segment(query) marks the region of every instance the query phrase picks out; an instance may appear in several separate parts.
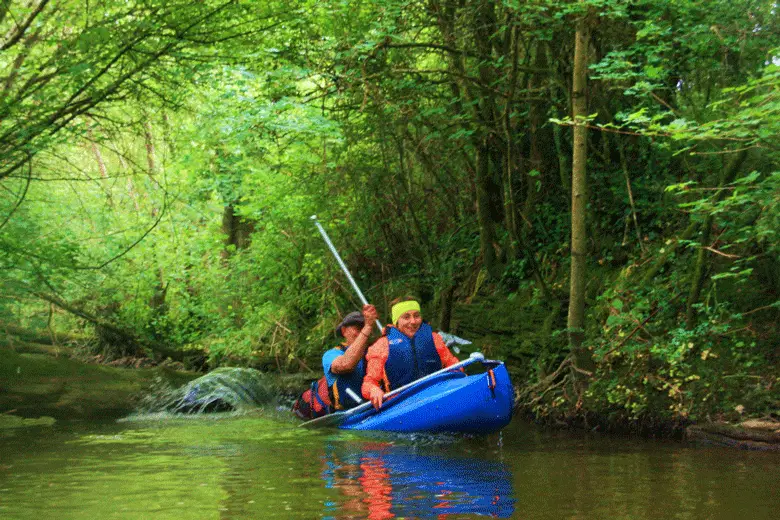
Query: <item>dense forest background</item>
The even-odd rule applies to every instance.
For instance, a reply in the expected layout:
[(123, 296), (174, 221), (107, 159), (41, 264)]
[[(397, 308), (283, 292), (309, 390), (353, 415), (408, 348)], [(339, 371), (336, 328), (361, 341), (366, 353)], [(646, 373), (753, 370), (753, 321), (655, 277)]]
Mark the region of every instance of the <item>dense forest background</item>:
[(778, 5), (772, 0), (556, 0), (198, 1), (0, 0), (0, 326), (6, 332), (0, 348), (18, 348), (31, 341), (66, 345), (80, 358), (105, 361), (147, 358), (202, 370), (228, 364), (278, 371), (318, 370), (320, 354), (335, 341), (331, 327), (359, 303), (308, 217), (318, 215), (362, 289), (386, 318), (391, 298), (416, 293), (433, 326), (468, 338), (487, 355), (508, 361), (522, 408), (542, 419), (602, 417), (613, 423), (679, 423), (694, 419), (777, 413), (780, 295), (780, 33)]

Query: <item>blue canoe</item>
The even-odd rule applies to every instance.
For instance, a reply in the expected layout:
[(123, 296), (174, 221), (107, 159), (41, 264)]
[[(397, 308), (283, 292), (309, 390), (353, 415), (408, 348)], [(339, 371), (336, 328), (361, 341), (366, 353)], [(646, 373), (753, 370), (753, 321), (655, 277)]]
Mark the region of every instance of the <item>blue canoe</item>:
[(498, 431), (509, 423), (512, 413), (514, 392), (505, 366), (503, 362), (486, 360), (479, 355), (455, 366), (463, 366), (480, 361), (485, 371), (475, 375), (466, 375), (463, 371), (445, 370), (437, 372), (397, 390), (378, 411), (366, 403), (349, 411), (336, 413), (303, 423), (303, 427), (331, 426), (351, 430), (376, 430), (396, 432), (446, 432), (489, 433)]

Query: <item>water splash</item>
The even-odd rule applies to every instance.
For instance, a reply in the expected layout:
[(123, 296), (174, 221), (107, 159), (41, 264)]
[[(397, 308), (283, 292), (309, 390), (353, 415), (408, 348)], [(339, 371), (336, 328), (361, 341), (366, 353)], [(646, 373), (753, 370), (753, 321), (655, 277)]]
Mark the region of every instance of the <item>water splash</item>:
[(214, 412), (243, 411), (254, 409), (273, 400), (276, 396), (277, 390), (259, 371), (248, 368), (223, 367), (217, 369), (178, 388), (174, 388), (161, 384), (155, 388), (143, 399), (138, 414), (149, 414), (164, 412), (178, 414), (197, 414)]

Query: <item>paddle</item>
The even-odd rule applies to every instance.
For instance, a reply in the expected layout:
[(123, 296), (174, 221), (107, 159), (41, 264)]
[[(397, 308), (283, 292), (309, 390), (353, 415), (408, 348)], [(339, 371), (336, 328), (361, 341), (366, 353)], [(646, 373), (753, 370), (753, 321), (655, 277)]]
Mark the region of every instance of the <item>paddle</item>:
[[(348, 417), (357, 413), (367, 410), (372, 406), (370, 402), (366, 402), (346, 412), (337, 412), (305, 422), (299, 425), (305, 427), (315, 427), (336, 426)], [(383, 400), (448, 371), (464, 367), (477, 361), (484, 361), (484, 357), (481, 353), (473, 352), (468, 359), (435, 372), (385, 394)], [(337, 251), (323, 227), (318, 221), (316, 215), (311, 215), (311, 219), (317, 228), (363, 304), (369, 304)], [(377, 318), (376, 324), (381, 334), (383, 330), (381, 323)], [(470, 344), (470, 342), (454, 337), (465, 344)]]
[[(345, 274), (353, 288), (356, 292), (363, 305), (367, 305), (368, 302), (351, 275), (345, 264), (341, 258), (323, 227), (318, 221), (316, 215), (311, 215), (311, 219), (320, 232), (327, 245)], [(377, 318), (376, 324), (381, 334), (383, 330), (381, 323)]]
[[(344, 412), (335, 412), (303, 423), (299, 425), (300, 427), (313, 428), (337, 426), (349, 417), (367, 410), (372, 407), (371, 401), (365, 403), (349, 410)], [(478, 352), (473, 352), (468, 359), (439, 370), (405, 385), (384, 394), (383, 401), (401, 392), (418, 385), (433, 378), (449, 371), (465, 367), (476, 362), (481, 362), (485, 360), (484, 355)]]

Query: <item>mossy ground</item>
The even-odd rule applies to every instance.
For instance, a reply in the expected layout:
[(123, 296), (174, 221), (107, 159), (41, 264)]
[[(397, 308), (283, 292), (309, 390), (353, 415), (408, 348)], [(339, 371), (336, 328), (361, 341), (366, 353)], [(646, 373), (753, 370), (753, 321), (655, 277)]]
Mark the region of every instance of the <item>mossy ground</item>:
[(126, 369), (85, 363), (63, 356), (57, 357), (40, 353), (17, 353), (5, 348), (0, 348), (0, 413), (11, 413), (23, 417), (49, 416), (58, 419), (91, 418), (116, 418), (133, 410), (138, 397), (156, 381), (163, 380), (175, 385), (180, 385), (196, 377), (197, 373), (179, 372), (160, 367), (145, 369)]
[[(86, 363), (64, 356), (55, 356), (44, 353), (21, 353), (0, 347), (0, 416), (24, 418), (51, 417), (57, 419), (115, 419), (126, 415), (135, 410), (140, 399), (162, 383), (175, 388), (204, 374), (193, 372), (183, 372), (164, 367), (133, 369)], [(272, 375), (274, 391), (291, 398), (301, 392), (309, 379), (316, 378), (316, 374)]]

